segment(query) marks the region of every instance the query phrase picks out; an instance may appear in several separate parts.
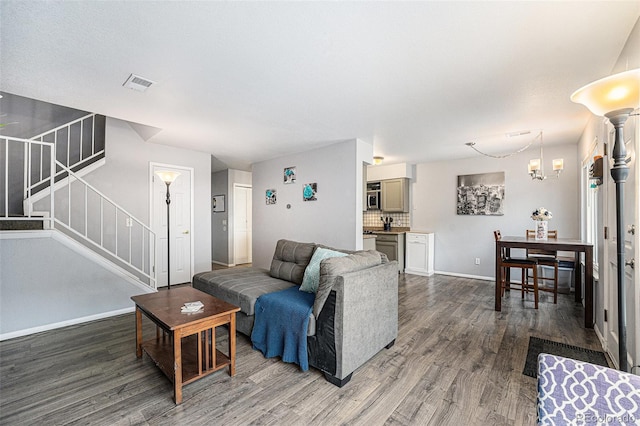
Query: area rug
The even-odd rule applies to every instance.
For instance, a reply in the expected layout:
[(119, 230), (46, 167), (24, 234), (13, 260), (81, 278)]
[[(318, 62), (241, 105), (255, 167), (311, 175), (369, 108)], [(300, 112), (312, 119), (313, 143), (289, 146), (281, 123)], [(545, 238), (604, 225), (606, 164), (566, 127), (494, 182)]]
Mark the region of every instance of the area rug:
[(527, 356), (523, 374), (537, 379), (537, 359), (539, 354), (543, 353), (570, 358), (576, 360), (583, 361), (602, 366), (609, 367), (606, 358), (603, 352), (583, 348), (562, 343), (538, 338), (534, 337), (530, 337)]

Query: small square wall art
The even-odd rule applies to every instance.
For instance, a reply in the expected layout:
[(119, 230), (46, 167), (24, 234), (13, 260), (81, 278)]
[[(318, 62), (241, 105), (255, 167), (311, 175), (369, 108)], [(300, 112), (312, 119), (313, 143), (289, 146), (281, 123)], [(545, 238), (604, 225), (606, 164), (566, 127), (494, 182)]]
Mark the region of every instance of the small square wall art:
[(317, 199), (316, 195), (317, 193), (317, 183), (307, 183), (309, 184), (304, 184), (303, 189), (303, 201), (316, 201)]
[(296, 181), (296, 167), (285, 167), (283, 173), (284, 183), (287, 184), (295, 183)]
[(277, 201), (277, 193), (276, 189), (267, 189), (265, 192), (266, 205), (275, 205)]

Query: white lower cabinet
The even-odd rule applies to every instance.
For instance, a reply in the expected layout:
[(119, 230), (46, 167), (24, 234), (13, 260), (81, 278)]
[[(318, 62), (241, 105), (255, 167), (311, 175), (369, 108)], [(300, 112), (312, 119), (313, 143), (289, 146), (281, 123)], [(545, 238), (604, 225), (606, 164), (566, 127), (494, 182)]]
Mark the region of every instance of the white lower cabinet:
[(405, 273), (419, 275), (430, 276), (434, 274), (434, 233), (429, 233), (406, 232), (406, 260)]

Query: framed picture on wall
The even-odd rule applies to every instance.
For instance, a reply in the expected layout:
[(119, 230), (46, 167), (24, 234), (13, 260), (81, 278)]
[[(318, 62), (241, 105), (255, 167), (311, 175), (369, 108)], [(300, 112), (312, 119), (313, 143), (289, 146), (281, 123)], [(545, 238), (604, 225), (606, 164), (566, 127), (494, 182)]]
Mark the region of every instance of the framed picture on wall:
[(265, 192), (266, 205), (275, 205), (277, 201), (277, 190), (275, 189), (267, 189)]
[(287, 184), (295, 183), (296, 181), (296, 167), (285, 167), (283, 173), (284, 183)]
[(225, 195), (217, 195), (212, 197), (212, 205), (213, 211), (214, 213), (221, 212), (225, 212)]
[(458, 175), (457, 198), (457, 215), (504, 215), (505, 177), (505, 172), (497, 172), (468, 175)]
[(303, 186), (303, 201), (316, 201), (317, 199), (317, 183), (308, 183)]

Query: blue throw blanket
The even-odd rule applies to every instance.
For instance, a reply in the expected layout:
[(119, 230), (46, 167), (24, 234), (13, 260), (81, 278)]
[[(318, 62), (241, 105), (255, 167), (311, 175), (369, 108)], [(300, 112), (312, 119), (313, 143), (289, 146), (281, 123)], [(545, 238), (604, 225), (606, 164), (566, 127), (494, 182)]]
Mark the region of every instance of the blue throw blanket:
[(284, 290), (259, 296), (255, 304), (255, 321), (251, 337), (253, 348), (259, 350), (268, 358), (280, 356), (284, 362), (292, 362), (298, 364), (303, 372), (308, 370), (307, 333), (309, 319), (316, 294), (299, 291), (298, 285)]

